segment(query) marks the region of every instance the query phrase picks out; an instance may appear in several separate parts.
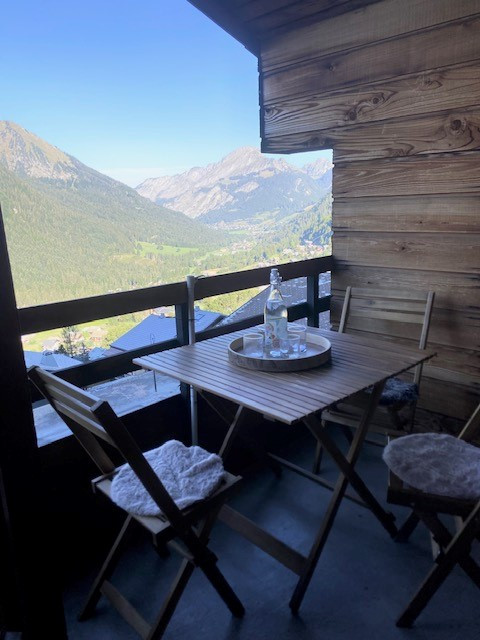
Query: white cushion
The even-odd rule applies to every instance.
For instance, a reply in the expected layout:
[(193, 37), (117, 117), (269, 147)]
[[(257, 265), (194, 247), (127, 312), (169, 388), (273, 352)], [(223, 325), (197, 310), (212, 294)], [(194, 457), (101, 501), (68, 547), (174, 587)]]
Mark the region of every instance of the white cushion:
[[(225, 475), (222, 460), (218, 455), (210, 453), (198, 446), (187, 447), (177, 440), (172, 440), (159, 447), (144, 453), (145, 457), (178, 507), (183, 509), (211, 495), (221, 484)], [(144, 516), (159, 516), (161, 512), (131, 468), (127, 464), (120, 467), (112, 482), (111, 489), (111, 498), (116, 504), (132, 514)]]
[(387, 465), (399, 478), (410, 486), (428, 493), (449, 497), (465, 499), (480, 499), (480, 449), (457, 438), (444, 434), (430, 434), (408, 435), (391, 441), (384, 450), (383, 457)]

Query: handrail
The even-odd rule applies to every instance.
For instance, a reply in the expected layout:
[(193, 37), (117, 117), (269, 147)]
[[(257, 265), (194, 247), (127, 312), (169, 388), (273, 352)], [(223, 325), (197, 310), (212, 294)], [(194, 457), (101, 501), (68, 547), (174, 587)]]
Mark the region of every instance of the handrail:
[[(162, 306), (175, 305), (177, 337), (171, 340), (147, 345), (143, 347), (60, 370), (55, 373), (63, 379), (83, 387), (116, 377), (138, 369), (131, 361), (135, 358), (183, 345), (188, 343), (187, 306), (187, 284), (182, 282), (111, 294), (18, 309), (23, 335), (37, 331), (41, 331)], [(318, 326), (318, 313), (330, 309), (330, 295), (318, 299), (318, 275), (332, 269), (333, 260), (330, 256), (277, 265), (284, 280), (307, 276), (307, 301), (290, 307), (288, 311), (290, 321), (307, 316), (309, 325)], [(198, 279), (195, 288), (195, 300), (268, 284), (271, 266)], [(196, 334), (196, 340), (202, 340), (259, 324), (263, 316), (256, 316), (244, 320), (205, 330)], [(33, 392), (32, 401), (39, 397)]]
[(145, 310), (151, 308), (185, 303), (187, 299), (187, 291), (185, 282), (181, 282), (122, 292), (95, 296), (22, 308), (18, 309), (22, 335), (53, 329)]
[[(248, 288), (269, 284), (270, 273), (272, 266), (258, 268), (202, 278), (197, 281), (195, 288), (195, 300), (216, 295), (229, 293)], [(296, 278), (319, 274), (328, 271), (332, 269), (333, 260), (332, 256), (322, 256), (324, 257), (314, 258), (307, 260), (276, 265), (284, 281)]]

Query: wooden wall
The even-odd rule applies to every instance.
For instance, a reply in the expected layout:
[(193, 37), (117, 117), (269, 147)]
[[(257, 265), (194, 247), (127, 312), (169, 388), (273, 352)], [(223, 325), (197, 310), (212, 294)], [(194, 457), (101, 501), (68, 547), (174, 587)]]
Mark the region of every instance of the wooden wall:
[(387, 0), (277, 36), (263, 43), (260, 59), (262, 151), (288, 153), (324, 148), (334, 148), (333, 250), (336, 266), (333, 276), (333, 315), (338, 319), (339, 305), (346, 285), (431, 289), (437, 291), (430, 342), (439, 354), (433, 365), (426, 367), (422, 392), (424, 407), (459, 417), (466, 416), (480, 398), (480, 0)]

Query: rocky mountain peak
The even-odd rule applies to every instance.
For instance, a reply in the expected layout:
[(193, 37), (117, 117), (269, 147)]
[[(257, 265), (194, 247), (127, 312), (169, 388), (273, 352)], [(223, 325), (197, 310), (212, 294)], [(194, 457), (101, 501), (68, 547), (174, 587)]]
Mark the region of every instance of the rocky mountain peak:
[(184, 173), (175, 175), (148, 179), (136, 188), (139, 193), (155, 202), (185, 213), (191, 217), (205, 216), (207, 220), (246, 217), (265, 211), (279, 210), (292, 211), (314, 203), (329, 189), (330, 176), (320, 184), (319, 180), (328, 172), (329, 162), (312, 163), (302, 170), (291, 165), (283, 159), (262, 154), (256, 147), (246, 146), (234, 150), (217, 162), (201, 167), (195, 167)]
[(33, 178), (41, 178), (66, 180), (72, 177), (74, 170), (73, 159), (56, 147), (48, 143), (15, 123), (8, 121), (0, 121), (0, 163), (15, 174), (21, 176), (27, 176)]
[(329, 171), (334, 167), (331, 161), (325, 158), (320, 158), (315, 161), (311, 163), (304, 165), (302, 169), (310, 176), (315, 179), (320, 179)]

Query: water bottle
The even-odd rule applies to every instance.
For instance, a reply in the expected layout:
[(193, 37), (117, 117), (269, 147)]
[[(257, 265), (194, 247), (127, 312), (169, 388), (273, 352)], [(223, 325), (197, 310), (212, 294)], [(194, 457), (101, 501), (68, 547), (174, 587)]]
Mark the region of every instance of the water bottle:
[(277, 268), (272, 268), (270, 276), (270, 291), (266, 302), (264, 314), (265, 330), (265, 353), (266, 357), (277, 358), (281, 358), (285, 356), (283, 347), (287, 338), (287, 308), (280, 291), (281, 279)]

